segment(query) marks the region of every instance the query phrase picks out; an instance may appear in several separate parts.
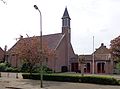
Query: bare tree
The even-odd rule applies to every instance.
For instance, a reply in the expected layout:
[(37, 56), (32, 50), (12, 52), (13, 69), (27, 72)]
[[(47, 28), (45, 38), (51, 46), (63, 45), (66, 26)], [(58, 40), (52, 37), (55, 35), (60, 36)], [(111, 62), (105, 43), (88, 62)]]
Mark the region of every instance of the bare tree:
[(7, 4), (6, 1), (2, 0), (1, 1), (5, 4)]

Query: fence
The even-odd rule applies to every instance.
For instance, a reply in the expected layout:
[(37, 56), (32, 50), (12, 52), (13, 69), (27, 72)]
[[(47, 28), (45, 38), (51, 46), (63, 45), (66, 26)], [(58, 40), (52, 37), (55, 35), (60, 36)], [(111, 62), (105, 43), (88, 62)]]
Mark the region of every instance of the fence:
[(22, 78), (22, 73), (17, 73), (5, 72), (1, 72), (1, 77), (14, 78)]

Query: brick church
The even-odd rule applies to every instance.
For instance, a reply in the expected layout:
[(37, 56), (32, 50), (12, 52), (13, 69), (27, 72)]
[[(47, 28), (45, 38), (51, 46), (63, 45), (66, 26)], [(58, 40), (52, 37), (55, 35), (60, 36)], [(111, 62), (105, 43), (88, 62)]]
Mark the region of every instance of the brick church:
[[(71, 42), (71, 34), (70, 21), (71, 19), (68, 12), (67, 8), (65, 8), (65, 10), (63, 14), (62, 21), (62, 32), (60, 33), (47, 35), (43, 35), (42, 40), (43, 38), (43, 41), (47, 43), (50, 50), (55, 50), (57, 58), (56, 56), (56, 59), (49, 60), (48, 58), (48, 67), (52, 69), (54, 69), (55, 72), (67, 71), (71, 71), (70, 63), (70, 59), (73, 58), (77, 57), (76, 56), (73, 49)], [(19, 45), (21, 45), (21, 43), (26, 42), (28, 42), (26, 41), (32, 39), (32, 37), (28, 38), (23, 38), (22, 36), (18, 42), (17, 40), (17, 42), (12, 48), (8, 50), (8, 61), (12, 66), (16, 67), (16, 62), (18, 66), (21, 66), (22, 63), (20, 59), (19, 60), (17, 56), (19, 55), (16, 55), (16, 50)], [(36, 38), (39, 38), (37, 35)]]
[[(94, 66), (94, 73), (98, 74), (99, 73), (109, 74), (113, 73), (113, 69), (115, 65), (114, 64), (113, 60), (112, 60), (110, 52), (108, 48), (105, 47), (103, 43), (101, 45), (96, 51), (89, 55), (79, 55), (79, 56), (75, 54), (71, 43), (71, 30), (70, 23), (71, 19), (68, 12), (67, 8), (66, 7), (62, 17), (62, 29), (61, 27), (62, 32), (60, 33), (53, 34), (47, 35), (43, 35), (42, 40), (47, 43), (47, 45), (50, 50), (54, 50), (56, 53), (56, 57), (50, 60), (48, 58), (46, 66), (47, 65), (50, 68), (56, 72), (61, 72), (70, 71), (72, 72), (81, 71), (81, 62), (80, 64), (81, 56), (84, 62), (84, 66), (83, 66), (85, 74), (86, 73), (92, 73), (93, 71), (93, 64)], [(1, 61), (4, 57), (4, 55), (6, 55), (5, 60), (10, 63), (13, 67), (20, 67), (22, 65), (22, 61), (23, 60), (19, 59), (18, 54), (16, 54), (16, 50), (21, 44), (26, 43), (29, 41), (31, 41), (33, 37), (26, 37), (28, 38), (21, 37), (7, 52), (7, 55), (3, 53), (5, 53), (0, 47), (0, 59)], [(39, 39), (40, 37), (35, 35), (36, 39)], [(93, 53), (94, 55), (94, 65), (93, 62)]]

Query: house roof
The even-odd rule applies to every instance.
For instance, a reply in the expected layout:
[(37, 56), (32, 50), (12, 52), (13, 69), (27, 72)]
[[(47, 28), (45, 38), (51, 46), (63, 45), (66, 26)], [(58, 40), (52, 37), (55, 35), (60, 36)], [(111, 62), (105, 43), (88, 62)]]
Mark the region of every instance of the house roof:
[[(57, 33), (57, 34), (43, 35), (42, 38), (43, 43), (47, 44), (47, 47), (50, 49), (55, 50), (58, 45), (59, 45), (61, 40), (64, 36), (62, 33)], [(21, 43), (26, 42), (32, 41), (33, 39), (32, 38), (34, 37), (28, 37), (26, 38), (21, 38), (11, 49), (10, 48), (8, 52), (13, 51), (19, 46), (17, 45), (21, 45)], [(35, 38), (40, 39), (40, 36), (35, 36)], [(39, 40), (38, 39), (38, 41), (39, 41)]]
[(4, 56), (4, 51), (0, 46), (0, 60), (2, 60)]
[(110, 54), (110, 50), (102, 43), (101, 42), (101, 46), (97, 49), (96, 50), (94, 53), (95, 54)]
[[(101, 43), (101, 46), (97, 49), (96, 50), (94, 53), (94, 60), (109, 60), (110, 54), (110, 52), (108, 48), (105, 48), (107, 47), (103, 45), (105, 44)], [(84, 60), (89, 60), (89, 61), (93, 60), (93, 53), (90, 55), (79, 55), (79, 58), (83, 58), (84, 56)]]
[[(109, 55), (105, 55), (103, 54), (101, 55), (94, 55), (94, 60), (96, 61), (109, 60), (108, 56), (109, 58)], [(79, 55), (79, 58), (83, 58), (83, 60), (88, 61), (92, 61), (93, 59), (93, 55), (83, 55)], [(82, 57), (84, 56), (84, 58)]]

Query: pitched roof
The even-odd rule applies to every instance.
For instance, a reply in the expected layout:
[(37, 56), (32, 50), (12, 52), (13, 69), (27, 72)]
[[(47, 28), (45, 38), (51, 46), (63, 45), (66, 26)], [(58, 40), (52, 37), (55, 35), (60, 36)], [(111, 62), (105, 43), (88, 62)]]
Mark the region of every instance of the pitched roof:
[[(105, 55), (103, 54), (101, 55), (97, 54), (99, 55), (94, 55), (94, 60), (97, 61), (105, 60), (109, 60), (109, 57), (108, 59), (109, 55)], [(92, 61), (93, 59), (93, 55), (83, 55), (79, 55), (79, 58), (82, 58), (84, 56), (84, 60), (87, 61)]]
[[(59, 44), (61, 40), (64, 36), (62, 33), (57, 33), (57, 34), (43, 35), (42, 38), (43, 43), (46, 43), (49, 49), (55, 50), (55, 49)], [(10, 49), (8, 50), (11, 51), (12, 51), (16, 49), (18, 45), (19, 45), (24, 42), (28, 42), (34, 40), (32, 38), (34, 37), (30, 37), (28, 38), (22, 38)], [(40, 39), (40, 36), (35, 36), (35, 38)]]
[(59, 34), (55, 34), (47, 35), (43, 36), (43, 41), (44, 41), (49, 45), (47, 46), (51, 49), (55, 49), (59, 44), (61, 40), (64, 36), (62, 33), (57, 33)]
[[(94, 60), (109, 60), (110, 54), (110, 52), (108, 48), (106, 48), (106, 46), (102, 43), (101, 42), (101, 46), (97, 49), (96, 50), (94, 53)], [(79, 55), (79, 57), (83, 57), (84, 56), (84, 60), (88, 60), (92, 61), (93, 59), (93, 54), (90, 55)]]
[(4, 51), (0, 46), (0, 60), (2, 60), (4, 56)]
[(109, 54), (110, 52), (110, 51), (102, 42), (101, 45), (98, 49), (95, 49), (97, 50), (93, 53), (96, 54)]
[(68, 11), (66, 6), (62, 19), (67, 18), (69, 18), (70, 20), (70, 17)]

